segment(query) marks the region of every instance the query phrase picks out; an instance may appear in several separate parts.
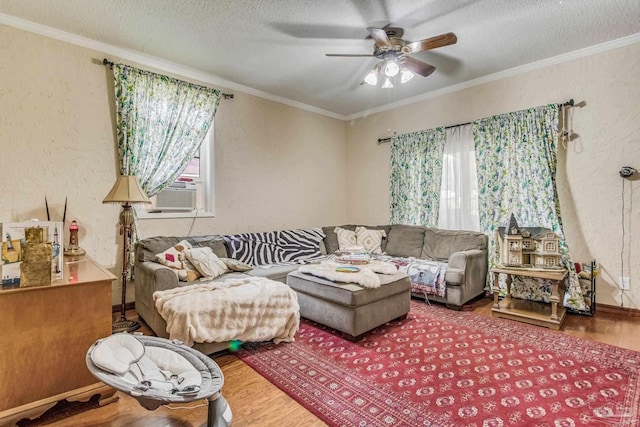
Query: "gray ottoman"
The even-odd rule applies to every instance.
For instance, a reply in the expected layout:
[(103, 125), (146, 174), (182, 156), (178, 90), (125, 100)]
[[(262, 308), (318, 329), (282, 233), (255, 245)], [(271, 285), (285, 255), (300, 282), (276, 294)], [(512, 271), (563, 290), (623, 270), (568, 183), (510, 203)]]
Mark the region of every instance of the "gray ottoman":
[(397, 273), (393, 275), (378, 275), (381, 280), (381, 287), (368, 289), (353, 283), (340, 283), (296, 271), (288, 274), (286, 283), (297, 292), (301, 316), (342, 332), (346, 338), (352, 341), (357, 341), (367, 332), (389, 321), (406, 316), (410, 309), (410, 278), (404, 273)]

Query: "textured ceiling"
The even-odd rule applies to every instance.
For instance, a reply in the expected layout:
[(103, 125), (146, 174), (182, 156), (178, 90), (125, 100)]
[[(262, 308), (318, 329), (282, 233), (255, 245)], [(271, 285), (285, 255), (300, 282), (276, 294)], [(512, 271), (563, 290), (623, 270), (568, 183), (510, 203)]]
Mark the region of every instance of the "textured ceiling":
[[(521, 66), (628, 36), (640, 33), (640, 0), (284, 0), (0, 0), (0, 13), (186, 66), (237, 84), (346, 117)], [(387, 89), (360, 84), (364, 76), (378, 61), (374, 58), (346, 58), (326, 57), (325, 53), (373, 53), (373, 41), (367, 38), (367, 27), (382, 27), (388, 24), (404, 27), (404, 40), (415, 41), (452, 31), (458, 36), (458, 43), (431, 51), (417, 53), (411, 56), (437, 66), (436, 72), (426, 78), (418, 76), (406, 84)]]

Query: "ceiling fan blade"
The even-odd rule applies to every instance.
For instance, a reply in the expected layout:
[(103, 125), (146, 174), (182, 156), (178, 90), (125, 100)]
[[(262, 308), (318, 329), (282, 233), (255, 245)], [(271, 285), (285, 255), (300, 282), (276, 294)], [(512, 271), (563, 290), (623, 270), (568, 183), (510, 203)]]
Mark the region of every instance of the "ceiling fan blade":
[(451, 32), (419, 41), (409, 43), (402, 47), (402, 51), (407, 54), (414, 53), (437, 48), (444, 46), (455, 44), (457, 41), (457, 36)]
[(391, 47), (391, 43), (384, 29), (369, 27), (367, 29), (372, 37), (375, 41), (377, 46), (382, 47)]
[[(387, 37), (392, 38), (396, 38), (401, 39), (404, 34), (404, 29), (400, 27), (392, 27), (391, 24), (388, 24), (383, 27), (380, 29), (384, 30), (387, 35)], [(372, 39), (372, 35), (368, 35), (365, 39)]]
[(375, 55), (369, 54), (325, 54), (326, 56), (333, 57), (372, 57)]
[(428, 76), (435, 71), (436, 67), (410, 57), (405, 57), (403, 63), (404, 66), (411, 71), (416, 74), (418, 74), (424, 77)]

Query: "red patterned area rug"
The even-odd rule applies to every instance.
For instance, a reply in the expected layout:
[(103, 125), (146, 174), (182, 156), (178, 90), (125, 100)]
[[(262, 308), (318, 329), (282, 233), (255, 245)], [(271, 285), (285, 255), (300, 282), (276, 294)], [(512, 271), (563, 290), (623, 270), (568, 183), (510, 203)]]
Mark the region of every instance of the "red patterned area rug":
[(303, 319), (295, 342), (283, 344), (247, 344), (237, 353), (238, 357), (329, 425), (346, 426), (640, 426), (640, 353), (612, 346), (568, 336), (542, 328), (502, 319), (497, 319), (468, 312), (458, 312), (412, 300), (410, 313), (405, 320), (391, 322), (374, 330), (355, 344), (339, 337), (328, 328)]

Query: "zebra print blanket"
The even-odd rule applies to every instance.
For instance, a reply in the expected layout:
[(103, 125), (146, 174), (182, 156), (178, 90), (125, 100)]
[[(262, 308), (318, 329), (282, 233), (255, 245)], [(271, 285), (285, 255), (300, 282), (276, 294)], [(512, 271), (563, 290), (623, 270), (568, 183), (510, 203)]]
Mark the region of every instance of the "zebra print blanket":
[(306, 260), (317, 259), (325, 257), (320, 250), (320, 243), (325, 237), (324, 232), (319, 228), (305, 230), (301, 229), (276, 231), (256, 233), (247, 233), (225, 236), (225, 241), (230, 257), (253, 266), (284, 263), (294, 263)]

